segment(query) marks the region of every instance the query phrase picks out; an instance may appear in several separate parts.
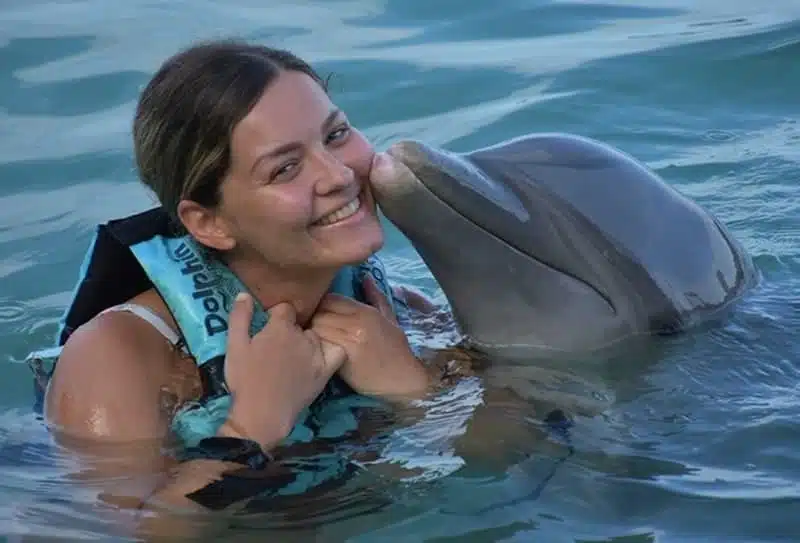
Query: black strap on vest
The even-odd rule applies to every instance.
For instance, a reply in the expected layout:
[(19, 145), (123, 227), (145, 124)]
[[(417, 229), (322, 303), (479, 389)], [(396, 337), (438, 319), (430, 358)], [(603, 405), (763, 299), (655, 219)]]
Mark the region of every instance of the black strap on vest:
[(64, 318), (64, 326), (58, 339), (59, 345), (63, 345), (74, 330), (108, 307), (122, 303), (152, 287), (150, 280), (128, 247), (157, 235), (176, 235), (177, 231), (165, 211), (159, 207), (128, 217), (111, 221), (98, 227), (94, 246), (84, 275), (80, 280), (73, 302)]
[[(154, 286), (128, 247), (160, 235), (167, 237), (183, 235), (162, 207), (157, 207), (128, 217), (112, 220), (98, 227), (94, 245), (85, 272), (77, 288), (73, 302), (64, 318), (64, 326), (57, 340), (62, 346), (76, 329), (107, 308), (125, 302)], [(224, 357), (219, 357), (199, 367), (203, 393), (201, 402), (229, 393), (224, 378)]]
[(225, 364), (225, 356), (218, 356), (198, 367), (203, 391), (200, 403), (206, 402), (215, 398), (229, 394), (230, 392), (227, 386), (224, 374)]

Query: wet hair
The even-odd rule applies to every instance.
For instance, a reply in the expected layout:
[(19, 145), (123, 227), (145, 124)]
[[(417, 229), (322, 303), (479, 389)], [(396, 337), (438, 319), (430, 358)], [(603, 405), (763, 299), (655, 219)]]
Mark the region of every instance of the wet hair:
[(189, 199), (209, 208), (219, 204), (221, 193), (220, 186), (230, 167), (230, 139), (234, 128), (252, 109), (272, 82), (284, 71), (297, 71), (310, 75), (327, 93), (327, 85), (307, 63), (288, 51), (232, 40), (221, 40), (196, 44), (167, 59), (142, 91), (135, 113), (133, 132), (135, 159), (141, 180), (154, 192), (164, 209), (178, 226), (177, 205), (183, 199)]

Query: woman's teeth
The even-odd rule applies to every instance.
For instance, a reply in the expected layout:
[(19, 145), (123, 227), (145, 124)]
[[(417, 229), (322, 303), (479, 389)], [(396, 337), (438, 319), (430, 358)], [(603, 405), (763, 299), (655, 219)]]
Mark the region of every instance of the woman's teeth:
[(346, 205), (334, 212), (329, 214), (318, 220), (315, 224), (318, 226), (323, 226), (332, 224), (348, 218), (358, 211), (360, 207), (360, 198), (357, 197)]

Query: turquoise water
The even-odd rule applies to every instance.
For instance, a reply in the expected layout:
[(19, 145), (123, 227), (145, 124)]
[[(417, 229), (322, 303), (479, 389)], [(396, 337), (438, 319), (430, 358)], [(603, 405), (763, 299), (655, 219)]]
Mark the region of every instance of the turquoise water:
[[(333, 73), (332, 91), (337, 102), (380, 148), (399, 137), (413, 137), (461, 151), (533, 131), (566, 131), (601, 139), (638, 157), (722, 219), (751, 252), (763, 278), (726, 325), (680, 338), (653, 356), (603, 372), (603, 387), (613, 392), (613, 403), (600, 414), (577, 417), (571, 435), (574, 454), (555, 438), (535, 441), (527, 457), (488, 475), (470, 477), (456, 473), (432, 483), (388, 486), (379, 493), (386, 506), (370, 513), (356, 502), (379, 499), (371, 494), (339, 496), (335, 513), (294, 513), (305, 520), (254, 519), (234, 533), (247, 541), (280, 526), (283, 540), (356, 541), (800, 541), (800, 401), (796, 400), (800, 368), (800, 1), (796, 0), (619, 0), (615, 1), (473, 0), (228, 1), (224, 3), (154, 0), (49, 2), (4, 0), (0, 8), (0, 359), (5, 374), (0, 384), (0, 533), (87, 539), (111, 532), (108, 523), (88, 506), (88, 494), (60, 478), (55, 462), (41, 451), (48, 438), (31, 411), (31, 382), (24, 355), (49, 343), (95, 223), (146, 208), (153, 202), (135, 180), (130, 147), (130, 121), (137, 93), (163, 58), (195, 39), (236, 35), (292, 49), (311, 60), (322, 73)], [(433, 284), (407, 245), (395, 231), (386, 252), (404, 276), (429, 290)], [(503, 412), (504, 425), (534, 426), (533, 413)]]

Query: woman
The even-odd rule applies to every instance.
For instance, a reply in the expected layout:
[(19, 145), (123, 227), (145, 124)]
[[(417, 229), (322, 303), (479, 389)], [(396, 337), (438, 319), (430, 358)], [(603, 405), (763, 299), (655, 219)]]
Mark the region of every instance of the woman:
[[(366, 273), (360, 302), (357, 289), (337, 288), (346, 269), (355, 274), (385, 242), (368, 182), (371, 170), (383, 160), (329, 99), (323, 82), (307, 64), (288, 52), (234, 42), (214, 42), (194, 46), (167, 60), (142, 92), (134, 121), (135, 152), (140, 178), (158, 197), (161, 208), (107, 226), (93, 246), (88, 272), (69, 311), (60, 358), (48, 386), (44, 411), (64, 444), (97, 454), (97, 444), (151, 443), (112, 460), (110, 456), (95, 470), (109, 475), (172, 472), (136, 495), (141, 508), (162, 504), (215, 510), (232, 504), (216, 500), (239, 469), (269, 467), (270, 453), (290, 434), (336, 374), (358, 393), (391, 400), (423, 397), (431, 386), (429, 374), (413, 353), (393, 313), (394, 296)], [(160, 445), (191, 424), (175, 423), (187, 412), (204, 419), (207, 433), (183, 435), (190, 452), (177, 464), (160, 453)], [(423, 297), (408, 292), (411, 305), (426, 312), (432, 306)], [(199, 412), (187, 408), (202, 399), (226, 401)], [(251, 322), (264, 308), (270, 317), (262, 329), (251, 330)], [(224, 295), (240, 291), (227, 316)], [(222, 334), (226, 339), (219, 352), (205, 352)], [(114, 282), (100, 279), (105, 268), (113, 269)], [(217, 279), (231, 287), (214, 289)], [(100, 258), (101, 249), (118, 256)]]

